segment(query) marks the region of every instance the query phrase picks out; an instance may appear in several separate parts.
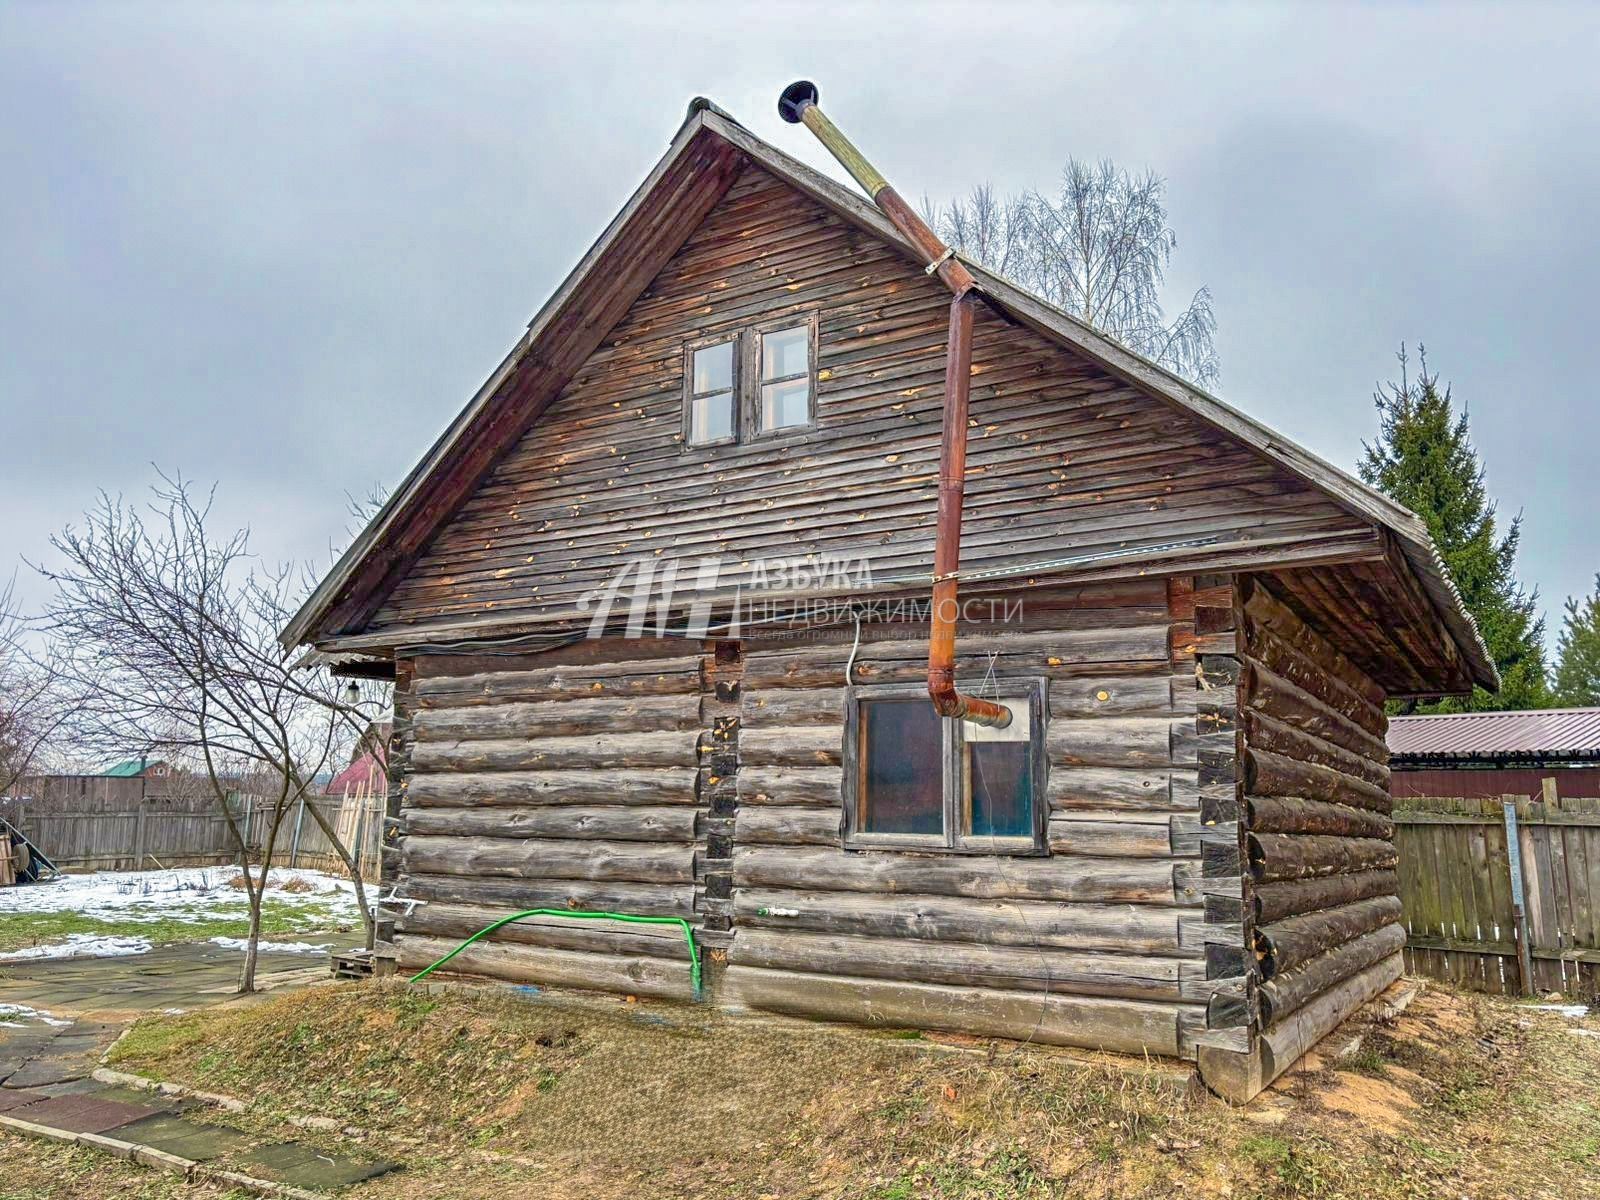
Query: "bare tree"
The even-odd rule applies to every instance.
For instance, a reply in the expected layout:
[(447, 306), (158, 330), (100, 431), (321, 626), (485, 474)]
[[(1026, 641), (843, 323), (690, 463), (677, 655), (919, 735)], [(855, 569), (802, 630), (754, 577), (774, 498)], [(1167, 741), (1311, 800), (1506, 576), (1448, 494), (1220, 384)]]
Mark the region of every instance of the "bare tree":
[(59, 667), (46, 650), (42, 651), (29, 645), (29, 625), (18, 603), (14, 577), (0, 591), (0, 797), (9, 794), (21, 778), (30, 772), (67, 715), (59, 687)]
[(1201, 384), (1213, 384), (1219, 375), (1214, 343), (1215, 323), (1209, 290), (1202, 287), (1174, 319), (1167, 319), (1160, 297), (1177, 238), (1168, 222), (1164, 179), (1150, 171), (1136, 178), (1106, 159), (1095, 165), (1069, 159), (1054, 197), (1032, 191), (1002, 199), (986, 184), (943, 208), (924, 202), (929, 220), (950, 245), (1160, 364)]
[[(102, 495), (81, 528), (69, 528), (51, 539), (62, 563), (40, 572), (56, 586), (43, 623), (58, 647), (64, 681), (74, 701), (73, 732), (79, 744), (115, 754), (137, 746), (159, 746), (198, 771), (223, 815), (239, 858), (249, 902), (250, 926), (240, 991), (254, 991), (263, 894), (285, 819), (300, 802), (323, 829), (352, 876), (370, 948), (373, 924), (355, 859), (313, 802), (315, 778), (367, 730), (365, 706), (344, 699), (341, 684), (324, 667), (296, 670), (283, 657), (276, 639), (303, 587), (293, 569), (265, 567), (249, 553), (247, 530), (214, 538), (209, 530), (210, 495), (198, 496), (185, 480), (163, 478), (146, 513), (119, 498)], [(251, 847), (230, 797), (244, 791), (261, 799), (258, 845)]]

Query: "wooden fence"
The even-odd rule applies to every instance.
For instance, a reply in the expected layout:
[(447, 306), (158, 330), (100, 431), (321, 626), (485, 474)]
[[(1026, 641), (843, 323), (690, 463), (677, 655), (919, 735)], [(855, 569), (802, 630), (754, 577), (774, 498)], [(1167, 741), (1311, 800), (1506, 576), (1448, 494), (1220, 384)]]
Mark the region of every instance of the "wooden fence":
[[(121, 870), (218, 865), (236, 861), (238, 853), (224, 816), (209, 795), (162, 795), (153, 780), (144, 794), (141, 780), (88, 776), (37, 777), (22, 796), (0, 797), (0, 813), (63, 870)], [(322, 814), (356, 858), (364, 879), (376, 880), (384, 801), (382, 793), (363, 787), (341, 796), (319, 796), (289, 808), (272, 854), (275, 864), (346, 873), (332, 842), (313, 818), (311, 809)], [(268, 827), (268, 801), (246, 794), (235, 794), (229, 806), (254, 856), (261, 852)]]
[(1558, 798), (1550, 779), (1538, 797), (1472, 798), (1406, 798), (1395, 815), (1404, 919), (1409, 933), (1405, 956), (1408, 971), (1479, 990), (1509, 994), (1558, 991), (1584, 1000), (1600, 996), (1600, 798)]

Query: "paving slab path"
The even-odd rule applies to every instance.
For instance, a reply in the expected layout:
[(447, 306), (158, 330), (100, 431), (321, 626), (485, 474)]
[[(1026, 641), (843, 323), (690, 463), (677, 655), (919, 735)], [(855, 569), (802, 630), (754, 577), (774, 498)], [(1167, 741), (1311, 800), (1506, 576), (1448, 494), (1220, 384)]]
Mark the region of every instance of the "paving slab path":
[[(190, 1009), (233, 1000), (240, 962), (239, 953), (203, 943), (161, 947), (136, 958), (42, 960), (5, 964), (0, 974), (0, 1122), (25, 1131), (40, 1132), (108, 1149), (128, 1145), (157, 1153), (142, 1158), (185, 1173), (213, 1163), (241, 1175), (313, 1193), (326, 1193), (395, 1169), (399, 1163), (358, 1154), (330, 1154), (310, 1144), (270, 1137), (228, 1126), (226, 1113), (195, 1102), (95, 1080), (99, 1060), (123, 1029), (143, 1013)], [(265, 985), (297, 986), (328, 976), (326, 962), (308, 964), (304, 954), (263, 954), (259, 978)]]

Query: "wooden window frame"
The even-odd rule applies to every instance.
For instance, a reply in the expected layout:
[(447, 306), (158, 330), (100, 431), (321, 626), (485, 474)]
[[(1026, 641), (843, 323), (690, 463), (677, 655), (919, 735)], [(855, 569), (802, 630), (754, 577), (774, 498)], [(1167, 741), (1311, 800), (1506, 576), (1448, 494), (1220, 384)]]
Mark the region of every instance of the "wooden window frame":
[(861, 801), (860, 704), (870, 701), (920, 699), (928, 702), (926, 687), (920, 684), (888, 684), (851, 687), (846, 690), (841, 798), (844, 810), (843, 845), (846, 850), (902, 850), (971, 855), (1034, 857), (1048, 855), (1046, 835), (1048, 818), (1046, 728), (1048, 716), (1048, 679), (1032, 678), (997, 680), (998, 693), (1005, 698), (1026, 698), (1029, 702), (1029, 738), (1033, 828), (1029, 835), (1010, 837), (965, 833), (969, 797), (962, 791), (964, 740), (962, 721), (944, 717), (941, 759), (944, 833), (938, 835), (867, 832), (858, 828)]
[[(745, 331), (745, 376), (750, 382), (743, 390), (744, 442), (772, 440), (803, 434), (815, 429), (817, 424), (817, 400), (818, 320), (815, 313), (801, 318), (791, 317), (772, 320), (751, 327)], [(761, 426), (761, 394), (765, 384), (798, 379), (800, 375), (784, 376), (772, 381), (764, 380), (762, 369), (762, 341), (763, 335), (801, 328), (806, 329), (808, 395), (807, 418), (803, 424), (789, 425), (767, 430)]]
[[(684, 347), (681, 434), (682, 447), (686, 451), (707, 449), (738, 444), (741, 436), (743, 359), (742, 335), (736, 332), (705, 337), (686, 343)], [(696, 353), (727, 344), (732, 344), (730, 397), (732, 410), (730, 416), (731, 433), (726, 437), (700, 442), (691, 441), (693, 401), (700, 395), (715, 395), (719, 392), (694, 393), (694, 360)]]

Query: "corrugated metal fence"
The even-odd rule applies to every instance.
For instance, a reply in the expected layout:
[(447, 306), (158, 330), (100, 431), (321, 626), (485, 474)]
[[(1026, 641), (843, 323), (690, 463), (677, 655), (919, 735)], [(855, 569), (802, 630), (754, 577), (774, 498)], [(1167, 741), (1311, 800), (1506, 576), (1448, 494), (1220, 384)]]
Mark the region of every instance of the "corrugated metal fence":
[[(1475, 989), (1508, 994), (1558, 991), (1583, 1000), (1600, 996), (1600, 798), (1557, 797), (1551, 780), (1538, 797), (1404, 798), (1395, 814), (1404, 915), (1409, 934), (1405, 956), (1409, 971)], [(1522, 899), (1520, 921), (1516, 899), (1519, 874)]]
[[(237, 851), (223, 815), (210, 795), (161, 795), (158, 782), (133, 779), (96, 776), (50, 776), (26, 780), (21, 796), (0, 797), (0, 815), (17, 827), (57, 865), (68, 870), (113, 870), (218, 865), (237, 860)], [(343, 863), (309, 811), (319, 811), (356, 856), (364, 878), (376, 880), (384, 796), (363, 788), (343, 796), (318, 797), (290, 808), (274, 846), (274, 863), (344, 873)], [(229, 804), (254, 856), (259, 854), (267, 834), (271, 802), (246, 794), (234, 794)]]

